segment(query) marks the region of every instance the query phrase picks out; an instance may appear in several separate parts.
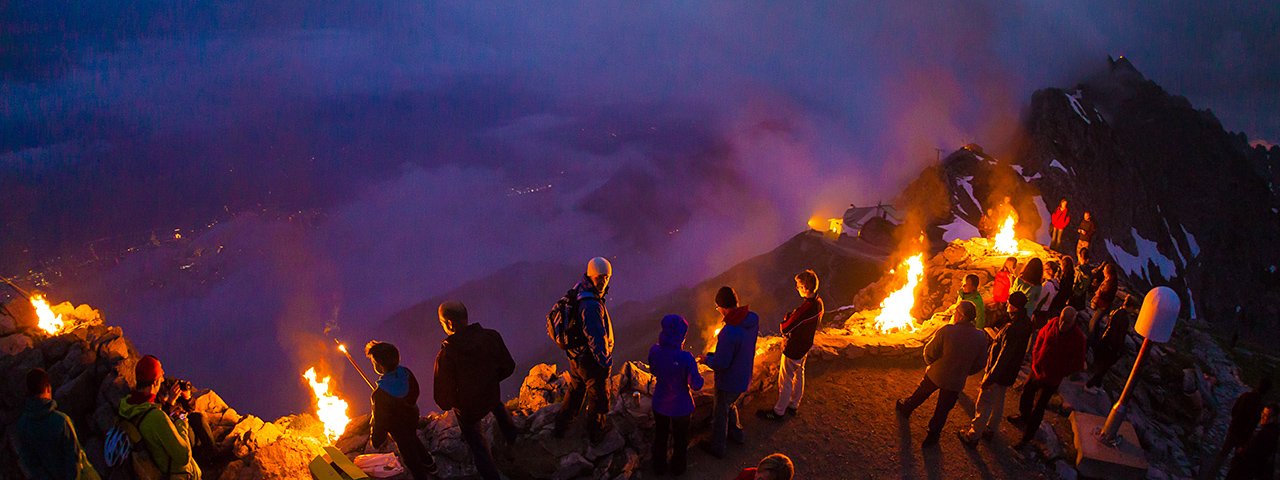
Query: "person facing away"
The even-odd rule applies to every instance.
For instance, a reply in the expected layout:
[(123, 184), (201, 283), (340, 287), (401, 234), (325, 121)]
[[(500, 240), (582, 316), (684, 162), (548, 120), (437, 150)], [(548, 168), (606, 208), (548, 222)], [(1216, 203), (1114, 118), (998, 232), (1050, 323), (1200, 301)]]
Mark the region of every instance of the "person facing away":
[(156, 399), (164, 379), (164, 371), (161, 363), (156, 356), (146, 355), (135, 365), (135, 385), (131, 393), (122, 399), (118, 406), (118, 415), (135, 426), (141, 435), (142, 444), (162, 476), (167, 479), (200, 480), (202, 473), (192, 456), (190, 429), (185, 419), (173, 419), (162, 410)]
[(1280, 424), (1278, 420), (1280, 406), (1273, 403), (1268, 405), (1262, 410), (1257, 428), (1238, 450), (1233, 458), (1226, 477), (1227, 480), (1274, 480), (1276, 471), (1275, 463), (1278, 441), (1280, 437)]
[(956, 305), (963, 301), (968, 301), (972, 303), (977, 307), (974, 322), (974, 327), (981, 330), (987, 327), (986, 306), (985, 302), (982, 296), (978, 291), (980, 279), (976, 274), (967, 274), (964, 278), (961, 288), (956, 301)]
[(1001, 268), (996, 274), (993, 281), (993, 300), (996, 304), (1001, 305), (1007, 302), (1012, 284), (1012, 278), (1017, 268), (1017, 257), (1008, 257)]
[(1131, 313), (1129, 309), (1137, 307), (1135, 297), (1127, 297), (1123, 305), (1111, 312), (1107, 326), (1094, 350), (1094, 360), (1090, 370), (1091, 376), (1086, 385), (1086, 389), (1092, 393), (1098, 393), (1106, 374), (1120, 359), (1124, 354), (1126, 346), (1125, 341), (1130, 329), (1131, 321)]
[[(648, 354), (648, 363), (656, 381), (653, 392), (652, 407), (655, 424), (654, 440), (652, 446), (652, 465), (656, 474), (661, 475), (668, 473), (678, 476), (684, 472), (687, 466), (687, 452), (689, 437), (690, 418), (694, 410), (693, 392), (701, 389), (705, 382), (699, 371), (695, 357), (683, 348), (689, 324), (682, 316), (672, 314), (662, 317), (658, 342), (651, 347)], [(668, 458), (668, 443), (671, 439), (671, 452)]]
[(715, 297), (716, 308), (722, 317), (723, 324), (717, 337), (715, 350), (704, 355), (701, 361), (715, 371), (715, 398), (711, 437), (705, 448), (710, 454), (718, 458), (723, 458), (726, 452), (726, 439), (738, 444), (746, 443), (739, 419), (737, 402), (750, 384), (759, 329), (759, 316), (745, 305), (740, 306), (736, 292), (731, 287), (723, 286), (718, 291)]
[(398, 349), (390, 343), (371, 341), (365, 346), (365, 354), (373, 364), (375, 372), (379, 374), (375, 389), (371, 396), (372, 412), (370, 421), (371, 431), (369, 442), (373, 448), (382, 449), (388, 436), (395, 441), (404, 465), (414, 479), (425, 480), (437, 470), (434, 459), (417, 435), (417, 428), (420, 417), (417, 402), (420, 391), (418, 382), (414, 374), (400, 363), (400, 355)]
[(1092, 258), (1090, 250), (1086, 247), (1080, 247), (1077, 252), (1076, 274), (1073, 287), (1074, 291), (1071, 299), (1068, 304), (1074, 307), (1079, 311), (1084, 309), (1089, 303), (1093, 295), (1096, 285), (1093, 279), (1093, 273), (1096, 266), (1091, 263)]
[(607, 422), (608, 400), (608, 380), (613, 360), (614, 339), (612, 325), (605, 299), (612, 274), (611, 262), (602, 257), (595, 257), (589, 261), (583, 278), (574, 288), (577, 294), (573, 323), (580, 331), (572, 332), (572, 336), (580, 339), (566, 351), (569, 361), (570, 380), (568, 391), (555, 420), (554, 434), (556, 438), (563, 438), (573, 418), (585, 407), (587, 420), (587, 431), (592, 442), (598, 442), (603, 438)]
[(756, 467), (750, 467), (743, 470), (733, 480), (792, 480), (794, 476), (794, 465), (791, 459), (784, 454), (778, 453), (774, 453), (765, 457), (758, 463)]
[(69, 417), (57, 409), (57, 403), (53, 399), (49, 376), (44, 369), (36, 368), (29, 371), (26, 376), (26, 390), (28, 395), (14, 428), (13, 445), (20, 469), (28, 478), (58, 480), (96, 480), (100, 478), (88, 459), (78, 440), (75, 428)]
[(814, 270), (805, 270), (794, 277), (797, 292), (801, 298), (801, 303), (786, 316), (780, 326), (784, 341), (783, 354), (780, 358), (778, 399), (772, 409), (762, 409), (757, 412), (757, 416), (771, 420), (781, 420), (787, 413), (794, 416), (797, 412), (803, 396), (805, 377), (805, 363), (808, 353), (812, 347), (815, 334), (824, 312), (824, 304), (817, 294), (819, 280)]
[(1076, 278), (1076, 269), (1074, 260), (1070, 255), (1062, 257), (1061, 269), (1061, 273), (1058, 278), (1057, 291), (1048, 303), (1048, 312), (1060, 312), (1069, 302), (1074, 293)]
[(517, 431), (510, 414), (503, 405), (499, 383), (514, 374), (515, 363), (500, 333), (471, 322), (465, 305), (458, 301), (446, 301), (438, 306), (438, 320), (447, 337), (443, 340), (435, 361), (433, 390), (436, 403), (443, 411), (454, 411), (461, 431), (461, 436), (471, 452), (480, 477), (486, 480), (498, 480), (500, 476), (482, 428), (481, 421), (492, 413), (497, 428), (509, 445), (516, 440)]
[(1034, 307), (1028, 309), (1031, 313), (1034, 325), (1040, 326), (1051, 316), (1049, 308), (1053, 298), (1056, 296), (1059, 288), (1059, 277), (1061, 273), (1061, 268), (1056, 261), (1044, 262), (1045, 273), (1039, 297), (1034, 299), (1029, 299), (1030, 303), (1034, 304)]
[(1032, 316), (1036, 305), (1041, 296), (1042, 286), (1044, 279), (1044, 267), (1042, 261), (1038, 258), (1032, 258), (1026, 263), (1021, 272), (1014, 280), (1012, 286), (1012, 291), (1020, 291), (1024, 293), (1028, 300), (1026, 308), (1028, 316)]
[(999, 427), (1003, 417), (1004, 401), (1008, 388), (1014, 384), (1023, 363), (1032, 330), (1032, 326), (1025, 309), (1026, 297), (1022, 292), (1014, 292), (1010, 297), (1007, 308), (1010, 321), (1000, 330), (989, 349), (981, 387), (975, 407), (975, 415), (968, 430), (963, 432), (958, 432), (962, 441), (972, 447), (979, 439), (990, 440)]
[(976, 306), (966, 300), (957, 307), (952, 323), (941, 327), (924, 347), (924, 359), (928, 367), (917, 388), (911, 396), (897, 401), (895, 407), (900, 416), (908, 416), (936, 391), (940, 390), (934, 412), (929, 423), (928, 432), (922, 444), (923, 447), (932, 447), (938, 443), (940, 433), (949, 412), (954, 406), (964, 386), (967, 377), (982, 371), (990, 339), (986, 333), (973, 327), (973, 320), (976, 315)]
[(1062, 246), (1062, 238), (1064, 229), (1068, 226), (1070, 219), (1068, 208), (1068, 203), (1066, 198), (1062, 198), (1056, 210), (1051, 214), (1051, 236), (1050, 249), (1059, 250)]
[(1071, 307), (1066, 307), (1058, 317), (1050, 320), (1037, 332), (1032, 349), (1031, 371), (1019, 400), (1019, 414), (1008, 419), (1023, 428), (1022, 438), (1015, 447), (1023, 447), (1032, 440), (1042, 421), (1050, 400), (1057, 392), (1062, 380), (1071, 374), (1084, 369), (1085, 357), (1085, 337), (1076, 324), (1077, 311)]

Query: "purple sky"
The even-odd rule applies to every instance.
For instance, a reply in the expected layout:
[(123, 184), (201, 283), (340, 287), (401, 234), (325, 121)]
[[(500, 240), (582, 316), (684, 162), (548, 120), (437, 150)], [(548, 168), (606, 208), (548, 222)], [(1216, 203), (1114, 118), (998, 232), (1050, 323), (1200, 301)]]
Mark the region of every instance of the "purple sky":
[[(812, 214), (837, 215), (846, 204), (888, 200), (936, 154), (970, 141), (994, 147), (1007, 140), (1031, 91), (1048, 86), (1068, 87), (1113, 55), (1125, 55), (1151, 79), (1217, 114), (1227, 128), (1273, 143), (1280, 139), (1280, 5), (1270, 2), (1144, 2), (1122, 7), (1110, 2), (869, 2), (863, 5), (725, 2), (720, 4), (540, 3), (540, 11), (473, 2), (295, 2), (265, 8), (260, 2), (49, 2), (8, 2), (0, 14), (0, 257), (0, 269), (9, 273), (103, 237), (197, 225), (262, 204), (285, 210), (318, 208), (324, 216), (307, 227), (248, 216), (220, 226), (197, 243), (232, 246), (217, 284), (174, 294), (168, 256), (183, 254), (163, 250), (131, 259), (119, 268), (113, 285), (81, 287), (114, 323), (123, 323), (142, 350), (200, 353), (172, 360), (208, 383), (226, 383), (279, 348), (304, 358), (294, 334), (337, 322), (353, 332), (415, 302), (522, 259), (579, 262), (601, 253), (618, 259), (620, 297), (639, 300), (706, 277), (797, 232)], [(244, 395), (232, 399), (271, 414), (299, 408), (295, 391), (277, 403)], [(227, 366), (210, 358), (249, 335), (255, 352)], [(278, 379), (292, 378), (295, 364), (282, 363)]]

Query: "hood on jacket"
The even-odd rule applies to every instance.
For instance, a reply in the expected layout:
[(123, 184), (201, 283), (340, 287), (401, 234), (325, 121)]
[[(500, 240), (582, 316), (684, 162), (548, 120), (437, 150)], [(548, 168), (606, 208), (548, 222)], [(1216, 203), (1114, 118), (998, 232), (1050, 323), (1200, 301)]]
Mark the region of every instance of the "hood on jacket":
[(728, 311), (723, 318), (724, 324), (731, 326), (741, 326), (745, 328), (751, 327), (745, 323), (751, 323), (748, 318), (759, 318), (755, 316), (748, 315), (750, 312), (747, 305), (744, 305)]
[(608, 284), (602, 291), (597, 288), (591, 278), (584, 274), (582, 280), (573, 288), (580, 292), (589, 292), (600, 298), (604, 298), (607, 294), (609, 288)]
[(120, 416), (131, 420), (137, 418), (153, 409), (159, 408), (158, 404), (152, 402), (130, 403), (130, 397), (121, 398), (118, 408), (118, 412)]
[(401, 398), (408, 394), (410, 387), (410, 377), (409, 372), (404, 366), (398, 366), (397, 368), (387, 373), (380, 376), (376, 383), (377, 387), (387, 393), (394, 397)]
[(681, 315), (670, 314), (662, 318), (661, 323), (661, 330), (658, 344), (664, 347), (677, 348), (682, 348), (688, 331), (688, 322)]
[(56, 401), (51, 399), (35, 398), (29, 398), (24, 404), (21, 412), (34, 418), (42, 418), (50, 414), (56, 410), (57, 406)]

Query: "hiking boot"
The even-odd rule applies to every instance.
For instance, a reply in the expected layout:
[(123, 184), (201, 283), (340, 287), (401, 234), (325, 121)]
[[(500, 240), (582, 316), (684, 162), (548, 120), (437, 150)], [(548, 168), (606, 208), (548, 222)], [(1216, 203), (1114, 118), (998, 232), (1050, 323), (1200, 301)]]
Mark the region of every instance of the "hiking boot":
[(787, 407), (785, 414), (789, 416), (794, 417), (798, 415), (798, 409), (795, 407)]
[(756, 412), (756, 416), (763, 419), (775, 421), (781, 420), (786, 417), (779, 415), (772, 409), (761, 409)]
[(956, 434), (960, 441), (966, 446), (971, 448), (976, 446), (978, 442), (978, 436), (974, 430), (970, 429), (966, 431), (957, 431)]
[(898, 415), (902, 417), (907, 417), (911, 415), (912, 409), (907, 407), (903, 400), (900, 399), (895, 402), (895, 409)]

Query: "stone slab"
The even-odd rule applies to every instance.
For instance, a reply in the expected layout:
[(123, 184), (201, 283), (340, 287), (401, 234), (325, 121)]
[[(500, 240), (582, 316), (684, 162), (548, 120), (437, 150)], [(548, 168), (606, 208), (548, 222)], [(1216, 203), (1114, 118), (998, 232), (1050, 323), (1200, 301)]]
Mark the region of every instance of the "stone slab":
[(1132, 425), (1128, 422), (1123, 422), (1118, 433), (1122, 440), (1116, 448), (1100, 443), (1095, 432), (1100, 430), (1107, 419), (1104, 417), (1076, 411), (1069, 416), (1074, 434), (1074, 445), (1077, 451), (1076, 467), (1081, 477), (1086, 478), (1111, 479), (1145, 479), (1149, 465), (1145, 453), (1138, 441), (1138, 437)]

